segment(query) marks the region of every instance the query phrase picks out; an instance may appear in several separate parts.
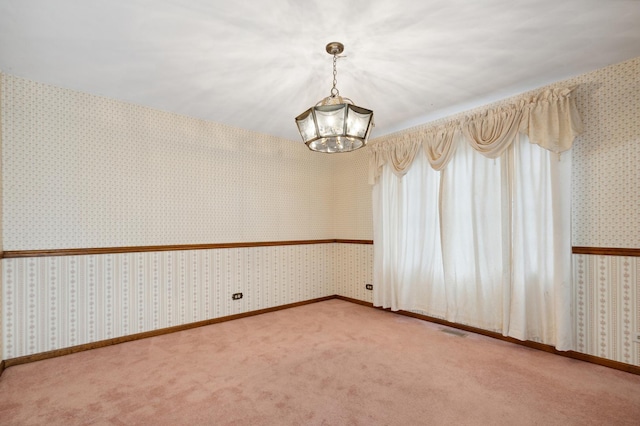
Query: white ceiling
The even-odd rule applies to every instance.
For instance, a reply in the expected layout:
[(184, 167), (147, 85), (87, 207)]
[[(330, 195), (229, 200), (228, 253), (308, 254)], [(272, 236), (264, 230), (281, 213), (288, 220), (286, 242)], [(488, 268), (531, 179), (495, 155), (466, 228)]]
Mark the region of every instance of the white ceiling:
[(346, 58), (338, 60), (338, 90), (358, 105), (374, 110), (376, 125), (371, 137), (376, 137), (640, 55), (640, 0), (265, 0), (55, 0), (0, 0), (0, 71), (17, 76), (295, 140), (300, 140), (293, 118), (330, 93), (332, 77), (332, 57), (325, 52), (326, 43), (337, 40), (344, 44)]

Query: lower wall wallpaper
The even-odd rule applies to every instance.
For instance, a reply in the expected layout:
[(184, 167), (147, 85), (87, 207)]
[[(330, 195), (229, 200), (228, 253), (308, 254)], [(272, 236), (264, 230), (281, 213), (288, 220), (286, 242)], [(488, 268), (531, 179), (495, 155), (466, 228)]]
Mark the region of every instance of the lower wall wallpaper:
[[(94, 255), (3, 259), (4, 305), (4, 359), (8, 359), (143, 332), (333, 295), (332, 272), (327, 266), (334, 263), (334, 243), (307, 245)], [(243, 292), (243, 299), (231, 300), (232, 293)]]
[[(634, 335), (640, 334), (640, 257), (630, 257), (590, 255), (572, 255), (575, 309), (576, 351), (582, 353), (633, 365), (640, 366), (640, 343), (634, 341)], [(361, 280), (372, 280), (373, 260), (373, 246), (357, 248), (345, 247), (338, 248), (338, 252), (345, 250), (344, 254), (337, 256), (335, 281), (337, 294), (372, 303), (372, 292), (364, 290)]]
[(359, 244), (336, 244), (334, 251), (333, 282), (335, 294), (371, 303), (373, 302), (373, 292), (366, 289), (366, 284), (372, 284), (373, 280), (373, 245)]
[[(373, 245), (344, 243), (308, 245), (78, 256), (3, 259), (4, 301), (4, 359), (8, 359), (142, 332), (272, 307), (336, 294), (372, 303), (372, 292), (364, 287), (372, 282)], [(577, 352), (640, 366), (640, 344), (632, 340), (640, 325), (640, 258), (590, 255), (573, 255), (575, 295)], [(242, 300), (232, 301), (231, 294), (243, 292)]]
[(573, 255), (576, 315), (577, 351), (583, 353), (640, 366), (640, 343), (634, 341), (634, 335), (640, 333), (640, 257), (634, 257), (591, 255)]

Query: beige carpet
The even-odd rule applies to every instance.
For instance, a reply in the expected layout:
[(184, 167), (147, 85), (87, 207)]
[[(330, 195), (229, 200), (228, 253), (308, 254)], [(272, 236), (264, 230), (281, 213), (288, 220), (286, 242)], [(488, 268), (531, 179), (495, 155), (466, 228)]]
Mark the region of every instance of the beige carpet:
[(634, 375), (471, 334), (461, 337), (441, 332), (442, 326), (338, 300), (323, 302), (9, 368), (0, 379), (0, 425), (88, 424), (169, 425), (432, 425), (514, 425), (605, 425), (640, 424), (640, 376)]

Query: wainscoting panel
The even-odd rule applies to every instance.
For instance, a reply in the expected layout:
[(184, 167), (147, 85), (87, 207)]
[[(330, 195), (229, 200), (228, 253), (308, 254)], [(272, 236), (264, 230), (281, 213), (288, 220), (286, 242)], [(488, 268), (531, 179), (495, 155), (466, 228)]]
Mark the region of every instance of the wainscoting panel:
[[(632, 336), (640, 330), (640, 257), (608, 256), (573, 254), (575, 301), (576, 352), (583, 353), (640, 367), (640, 343), (634, 342)], [(371, 283), (373, 266), (373, 246), (343, 244), (336, 247), (334, 277), (336, 294), (367, 302), (372, 302), (372, 292), (364, 290), (364, 281)]]
[[(308, 300), (334, 294), (331, 283), (333, 278), (331, 262), (334, 258), (334, 244), (315, 244), (310, 245), (112, 254), (98, 255), (3, 259), (4, 333), (4, 360), (117, 337)], [(238, 292), (243, 292), (243, 299), (232, 301), (231, 295)]]
[(577, 351), (583, 353), (640, 366), (640, 343), (633, 342), (633, 336), (640, 328), (640, 257), (630, 257), (594, 255), (573, 255), (576, 311)]
[(333, 271), (334, 294), (372, 303), (373, 299), (373, 292), (365, 287), (366, 284), (372, 284), (373, 276), (373, 245), (369, 244), (335, 244), (333, 263), (334, 266)]

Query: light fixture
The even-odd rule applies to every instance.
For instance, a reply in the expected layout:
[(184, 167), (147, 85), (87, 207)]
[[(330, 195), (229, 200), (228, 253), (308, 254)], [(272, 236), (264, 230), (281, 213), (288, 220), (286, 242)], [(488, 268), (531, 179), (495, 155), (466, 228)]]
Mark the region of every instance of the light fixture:
[(373, 111), (356, 106), (349, 98), (341, 97), (337, 88), (337, 74), (336, 65), (338, 57), (344, 50), (344, 45), (336, 41), (326, 45), (326, 51), (333, 56), (333, 85), (329, 97), (325, 98), (295, 118), (300, 133), (305, 144), (313, 151), (329, 153), (349, 152), (365, 146), (373, 124)]

